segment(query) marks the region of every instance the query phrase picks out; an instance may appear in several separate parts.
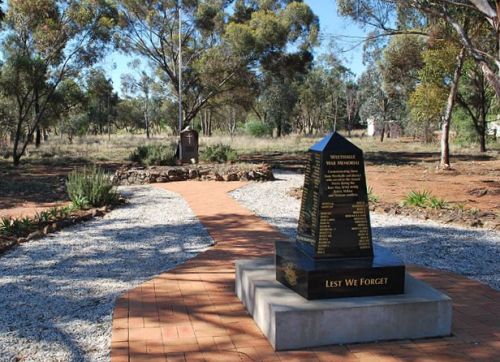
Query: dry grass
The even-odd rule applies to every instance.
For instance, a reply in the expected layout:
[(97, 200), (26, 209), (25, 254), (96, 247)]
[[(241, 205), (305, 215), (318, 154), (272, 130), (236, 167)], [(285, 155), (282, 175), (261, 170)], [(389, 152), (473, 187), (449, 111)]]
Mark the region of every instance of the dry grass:
[[(112, 135), (110, 139), (106, 136), (89, 136), (82, 138), (77, 138), (70, 144), (66, 138), (51, 137), (48, 142), (44, 142), (39, 149), (29, 146), (26, 158), (35, 162), (63, 165), (72, 161), (91, 162), (115, 162), (120, 163), (126, 161), (131, 152), (139, 145), (176, 142), (177, 138), (169, 135), (156, 135), (149, 140), (143, 135), (125, 135)], [(257, 152), (299, 153), (305, 151), (321, 137), (290, 135), (278, 139), (268, 138), (256, 138), (244, 135), (239, 135), (232, 137), (225, 135), (215, 135), (211, 137), (200, 137), (200, 148), (221, 143), (229, 145), (240, 154), (249, 154)], [(439, 143), (425, 144), (408, 138), (396, 139), (387, 139), (382, 143), (376, 138), (363, 136), (361, 132), (354, 132), (351, 141), (366, 152), (404, 152), (408, 153), (425, 152), (439, 152)], [(451, 153), (472, 154), (477, 154), (477, 147), (462, 148), (451, 144)], [(500, 142), (497, 142), (496, 149), (492, 153), (497, 156), (500, 148)]]

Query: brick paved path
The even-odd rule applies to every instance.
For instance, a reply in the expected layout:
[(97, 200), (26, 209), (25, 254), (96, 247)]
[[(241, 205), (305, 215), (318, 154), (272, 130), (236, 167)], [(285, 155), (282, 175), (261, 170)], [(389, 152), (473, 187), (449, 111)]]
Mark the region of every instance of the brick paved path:
[(234, 294), (234, 260), (273, 253), (272, 241), (283, 237), (278, 231), (232, 199), (227, 193), (244, 184), (239, 182), (183, 182), (162, 184), (158, 186), (181, 194), (217, 243), (214, 247), (170, 271), (162, 274), (123, 295), (117, 302), (114, 313), (111, 352), (111, 362), (131, 361), (217, 361), (398, 361), (422, 362), (433, 361), (500, 361), (500, 316), (499, 299), (500, 293), (482, 284), (451, 273), (413, 267), (408, 268), (414, 276), (427, 282), (451, 296), (454, 302), (453, 336), (442, 338), (412, 341), (408, 340), (380, 343), (334, 346), (297, 351), (275, 352)]

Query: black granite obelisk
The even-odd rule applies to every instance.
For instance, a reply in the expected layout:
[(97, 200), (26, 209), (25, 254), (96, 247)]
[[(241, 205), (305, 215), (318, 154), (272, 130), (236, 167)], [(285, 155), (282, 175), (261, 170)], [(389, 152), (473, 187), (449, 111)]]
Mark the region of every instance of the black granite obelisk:
[(308, 299), (394, 294), (404, 293), (404, 264), (385, 249), (373, 247), (370, 224), (368, 200), (362, 150), (336, 132), (327, 136), (309, 149), (309, 161), (306, 167), (301, 207), (296, 242), (276, 242), (276, 279)]

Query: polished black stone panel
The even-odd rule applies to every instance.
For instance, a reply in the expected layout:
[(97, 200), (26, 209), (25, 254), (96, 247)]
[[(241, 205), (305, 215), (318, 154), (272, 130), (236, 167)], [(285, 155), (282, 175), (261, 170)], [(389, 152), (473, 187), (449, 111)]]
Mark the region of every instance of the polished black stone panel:
[(369, 257), (373, 256), (372, 242), (363, 155), (363, 151), (336, 132), (325, 137), (309, 149), (309, 160), (305, 170), (305, 178), (298, 227), (297, 243), (302, 250), (313, 258), (336, 258)]
[(308, 300), (317, 299), (398, 294), (404, 294), (405, 267), (402, 261), (396, 257), (388, 250), (379, 246), (375, 247), (374, 257), (360, 258), (346, 258), (330, 260), (314, 259), (307, 254), (293, 242), (277, 241), (275, 245), (276, 249), (275, 257), (276, 271), (276, 279)]

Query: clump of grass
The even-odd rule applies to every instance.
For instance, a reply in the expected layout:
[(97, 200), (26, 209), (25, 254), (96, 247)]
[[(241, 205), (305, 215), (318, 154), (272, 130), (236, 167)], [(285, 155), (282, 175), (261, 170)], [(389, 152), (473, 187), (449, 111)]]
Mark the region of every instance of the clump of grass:
[(74, 206), (78, 208), (84, 208), (90, 206), (95, 207), (99, 207), (107, 205), (112, 205), (117, 203), (119, 196), (115, 188), (112, 183), (110, 175), (100, 168), (93, 166), (89, 167), (85, 167), (82, 169), (73, 171), (68, 175), (68, 179), (66, 185), (68, 195)]
[(435, 209), (444, 209), (448, 207), (448, 202), (443, 199), (433, 196), (432, 196), (430, 192), (424, 190), (422, 191), (410, 191), (405, 197), (403, 201), (403, 205), (406, 206), (425, 208), (427, 207)]
[(420, 207), (422, 208), (426, 207), (428, 203), (431, 196), (429, 192), (424, 190), (425, 191), (415, 191), (411, 190), (405, 197), (403, 201), (403, 205), (406, 206)]
[(201, 152), (200, 157), (203, 160), (208, 162), (225, 163), (229, 161), (234, 161), (237, 159), (237, 155), (236, 151), (229, 146), (221, 143), (212, 146), (208, 146)]
[(155, 144), (142, 146), (137, 147), (129, 156), (129, 160), (140, 163), (146, 166), (170, 166), (175, 165), (176, 161), (175, 155), (176, 151), (176, 148), (174, 144)]
[(378, 196), (373, 192), (373, 188), (369, 186), (367, 190), (368, 196), (368, 201), (372, 203), (377, 203), (379, 200)]
[(466, 206), (465, 203), (461, 202), (457, 203), (453, 206), (453, 208), (458, 210), (462, 212), (464, 212), (466, 210)]
[(8, 218), (4, 217), (1, 221), (0, 226), (0, 230), (1, 234), (7, 235), (20, 236), (24, 235), (28, 232), (31, 227), (33, 223), (29, 217), (17, 218)]
[(428, 201), (428, 205), (430, 208), (437, 209), (444, 209), (448, 207), (448, 202), (443, 199), (432, 196), (433, 197), (430, 197)]

